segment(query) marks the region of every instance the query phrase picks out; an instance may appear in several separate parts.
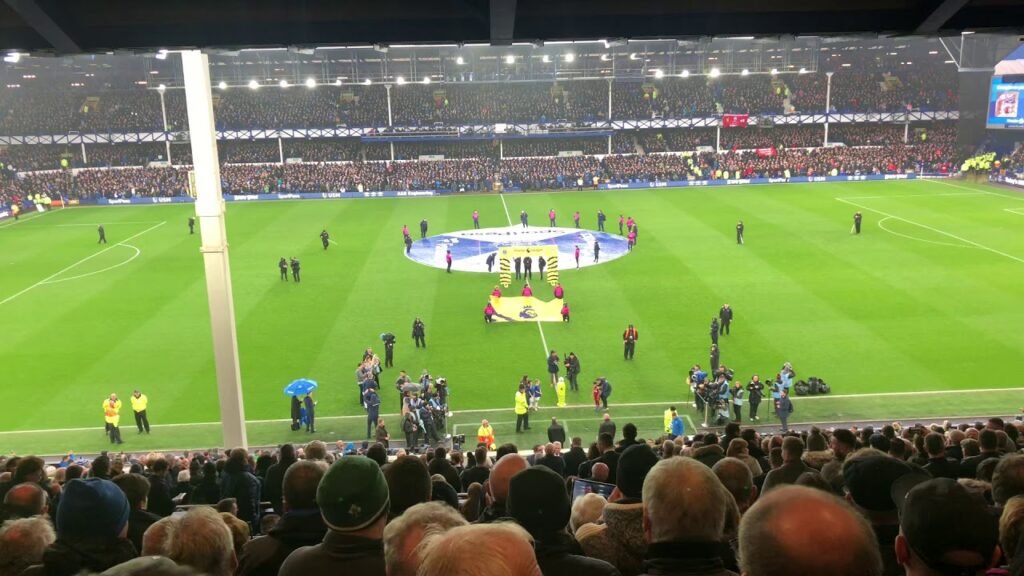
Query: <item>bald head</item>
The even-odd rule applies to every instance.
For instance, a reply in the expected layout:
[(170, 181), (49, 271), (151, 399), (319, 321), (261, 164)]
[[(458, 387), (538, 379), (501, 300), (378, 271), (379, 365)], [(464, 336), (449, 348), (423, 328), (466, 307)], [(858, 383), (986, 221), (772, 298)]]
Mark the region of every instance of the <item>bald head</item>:
[(882, 563), (878, 545), (871, 527), (863, 517), (848, 504), (831, 494), (801, 486), (784, 486), (773, 490), (755, 503), (743, 517), (740, 526), (740, 551), (742, 576), (780, 576), (794, 574), (828, 574), (836, 576), (881, 576)]
[(604, 462), (596, 462), (591, 469), (591, 479), (598, 482), (607, 482), (610, 472), (609, 467)]
[(507, 454), (500, 458), (492, 468), (489, 479), (489, 488), (492, 499), (496, 502), (505, 502), (507, 498), (511, 478), (517, 473), (525, 469), (529, 466), (525, 458), (517, 454)]
[(48, 510), (48, 495), (37, 483), (21, 483), (10, 489), (4, 498), (3, 503), (10, 517), (25, 518), (45, 514)]
[[(740, 514), (744, 513), (752, 504), (757, 492), (753, 482), (753, 477), (749, 467), (743, 461), (733, 457), (727, 457), (714, 464), (712, 471), (718, 478), (725, 488), (734, 498)], [(742, 441), (746, 442), (735, 438), (732, 442)]]
[(644, 481), (642, 489), (643, 511), (643, 527), (648, 544), (664, 542), (718, 542), (722, 540), (728, 509), (729, 495), (711, 469), (699, 461), (688, 458), (673, 458), (659, 461), (650, 471)]

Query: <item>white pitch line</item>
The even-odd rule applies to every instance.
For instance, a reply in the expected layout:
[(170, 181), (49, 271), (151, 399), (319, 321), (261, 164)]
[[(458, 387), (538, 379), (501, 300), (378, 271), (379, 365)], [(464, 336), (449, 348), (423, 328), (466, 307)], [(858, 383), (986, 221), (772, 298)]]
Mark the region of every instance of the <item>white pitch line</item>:
[[(542, 343), (544, 356), (547, 357), (549, 354), (549, 350), (545, 335), (540, 320), (536, 320), (536, 325), (538, 329)], [(513, 226), (504, 196), (504, 194), (498, 194), (502, 202), (508, 224), (511, 228)]]
[(972, 191), (974, 192), (948, 193), (912, 194), (883, 195), (869, 196), (862, 196), (844, 197), (844, 199), (851, 200), (884, 199), (893, 198), (933, 197), (946, 197), (969, 196), (980, 196), (989, 194), (988, 192), (980, 191)]
[(1018, 215), (1024, 215), (1024, 208), (1003, 208), (1004, 211)]
[(152, 220), (148, 221), (115, 221), (103, 223), (84, 223), (62, 224), (49, 225), (49, 226), (60, 227), (97, 227), (101, 225), (122, 224), (151, 224), (161, 222), (159, 221)]
[(897, 236), (917, 241), (929, 243), (937, 245), (971, 249), (973, 246), (938, 241), (928, 240), (900, 233), (885, 227), (883, 224), (886, 220), (890, 220), (890, 217), (885, 217), (877, 222), (877, 226), (884, 231)]
[(95, 275), (115, 269), (128, 264), (141, 255), (141, 250), (133, 245), (121, 243), (113, 245), (115, 246), (122, 246), (130, 248), (134, 250), (135, 254), (130, 257), (126, 260), (111, 266), (91, 272), (74, 276), (43, 282), (43, 284), (55, 284), (87, 277)]
[(983, 194), (1020, 201), (1024, 201), (1024, 196), (1018, 195), (1005, 194), (988, 190), (981, 190), (937, 179), (933, 181), (946, 186), (960, 189), (973, 191), (977, 193)]
[(33, 213), (25, 215), (16, 220), (4, 224), (0, 224), (0, 229), (12, 227), (20, 223), (23, 223), (27, 221), (32, 221), (42, 217), (54, 211), (55, 210), (49, 210), (41, 213), (37, 212), (34, 213), (38, 216), (33, 216)]
[[(799, 403), (808, 400), (843, 399), (903, 396), (921, 396), (925, 395), (1020, 392), (1024, 391), (1024, 387), (1014, 387), (1010, 388), (960, 389), (855, 394), (835, 394), (793, 397), (794, 402)], [(93, 431), (98, 429), (98, 426), (70, 428), (0, 431), (0, 437), (12, 434), (31, 434), (65, 432)], [(609, 408), (612, 413), (619, 408), (661, 406), (668, 406), (684, 403), (681, 399), (666, 401), (613, 404)], [(203, 422), (199, 423), (177, 423), (156, 425), (155, 428), (222, 426), (222, 422)], [(511, 407), (473, 409), (454, 411), (458, 415), (503, 412), (513, 411)], [(358, 419), (365, 421), (366, 414), (334, 416), (318, 416), (317, 421), (328, 421)], [(586, 408), (593, 411), (593, 403), (569, 405), (561, 408), (551, 408), (552, 411)], [(290, 419), (249, 420), (245, 424), (290, 423)], [(384, 418), (401, 417), (398, 413), (380, 414)], [(683, 415), (693, 424), (688, 415)], [(469, 425), (467, 422), (455, 426)]]
[(45, 284), (69, 270), (118, 246), (123, 245), (129, 241), (140, 236), (165, 224), (167, 221), (163, 221), (158, 224), (140, 232), (120, 242), (84, 258), (51, 275), (36, 283), (1, 301), (0, 306), (11, 301), (37, 287)]
[(875, 209), (847, 200), (843, 198), (837, 197), (836, 200), (859, 208), (868, 211), (911, 224), (943, 235), (971, 245), (1018, 262), (1024, 264), (1024, 259), (1006, 253), (945, 231), (898, 216), (879, 210)]

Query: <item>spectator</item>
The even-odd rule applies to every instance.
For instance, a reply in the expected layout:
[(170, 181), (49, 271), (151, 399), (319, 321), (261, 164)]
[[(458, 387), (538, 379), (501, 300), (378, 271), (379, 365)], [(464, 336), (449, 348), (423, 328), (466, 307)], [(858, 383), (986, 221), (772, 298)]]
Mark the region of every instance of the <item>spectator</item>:
[(1010, 564), (1010, 574), (1019, 574), (1022, 566), (1021, 557), (1024, 551), (1021, 547), (1024, 542), (1024, 497), (1013, 497), (1005, 505), (999, 520), (999, 536), (1000, 546), (1005, 558), (1006, 562)]
[(463, 488), (468, 490), (469, 485), (475, 482), (483, 485), (489, 477), (490, 470), (487, 446), (478, 446), (474, 452), (475, 465), (464, 470), (461, 476), (460, 481)]
[(232, 539), (233, 550), (235, 554), (236, 559), (241, 555), (243, 547), (251, 539), (251, 533), (248, 525), (232, 514), (221, 512), (219, 514), (222, 520), (229, 529)]
[(434, 449), (434, 456), (428, 467), (428, 471), (430, 475), (439, 474), (445, 478), (445, 481), (457, 491), (462, 489), (461, 479), (458, 472), (448, 459), (447, 450), (441, 446)]
[(481, 514), (477, 522), (483, 524), (492, 523), (507, 517), (506, 502), (508, 495), (510, 479), (516, 474), (529, 466), (524, 458), (517, 454), (507, 454), (498, 460), (491, 471), (487, 486), (488, 491), (486, 507)]
[(42, 563), (45, 551), (55, 542), (56, 535), (49, 521), (40, 517), (26, 517), (5, 521), (0, 527), (0, 576), (17, 576), (33, 565)]
[(985, 501), (972, 494), (955, 480), (946, 478), (932, 479), (926, 475), (911, 474), (902, 477), (892, 486), (892, 499), (899, 504), (899, 534), (895, 541), (896, 559), (908, 574), (981, 574), (994, 565), (998, 557), (999, 535), (997, 525), (987, 510)]
[(579, 538), (579, 544), (587, 556), (606, 561), (612, 565), (624, 576), (631, 576), (641, 573), (643, 569), (643, 555), (645, 547), (643, 518), (644, 508), (642, 498), (646, 478), (659, 460), (652, 450), (645, 445), (635, 445), (625, 450), (620, 458), (616, 487), (609, 502), (603, 508), (601, 524), (589, 527)]
[(141, 550), (142, 556), (168, 556), (170, 553), (170, 544), (177, 526), (179, 519), (178, 517), (171, 516), (162, 518), (150, 526), (145, 532), (143, 538), (143, 544)]
[(169, 464), (164, 457), (156, 457), (149, 463), (151, 472), (147, 479), (148, 483), (147, 510), (159, 517), (169, 516), (174, 512), (175, 506), (172, 498), (169, 477)]
[(645, 574), (734, 575), (725, 569), (717, 550), (723, 540), (730, 497), (709, 467), (689, 458), (673, 458), (660, 461), (651, 469), (644, 482), (642, 491), (644, 536), (648, 545), (644, 564)]
[(546, 467), (536, 467), (523, 470), (511, 478), (507, 509), (510, 516), (534, 537), (535, 556), (541, 572), (549, 576), (576, 574), (586, 575), (595, 574), (618, 574), (617, 570), (607, 562), (573, 554), (574, 542), (565, 532), (570, 516), (570, 504), (561, 475)]
[(56, 539), (44, 553), (42, 564), (26, 570), (25, 575), (44, 574), (48, 576), (72, 576), (84, 570), (99, 572), (136, 557), (137, 551), (130, 541), (126, 539), (130, 509), (127, 498), (117, 486), (108, 480), (96, 478), (67, 481), (59, 503), (56, 518)]
[(377, 463), (362, 456), (347, 456), (339, 459), (329, 468), (319, 483), (316, 500), (328, 532), (320, 544), (299, 548), (290, 554), (281, 566), (280, 576), (315, 576), (321, 574), (332, 574), (342, 570), (356, 574), (371, 576), (385, 574), (382, 538), (390, 507), (389, 487)]
[(195, 572), (207, 574), (211, 576), (231, 576), (237, 566), (237, 562), (231, 532), (219, 514), (209, 507), (197, 507), (191, 509), (179, 519), (169, 543), (168, 557), (179, 565), (191, 567)]
[(587, 461), (587, 456), (582, 447), (582, 438), (573, 436), (570, 449), (563, 457), (565, 463), (566, 477), (575, 476), (579, 473), (580, 465)]
[(591, 532), (591, 528), (597, 529), (597, 522), (601, 519), (604, 509), (608, 502), (603, 496), (593, 493), (588, 493), (583, 496), (573, 500), (569, 524), (570, 531), (578, 540), (582, 539), (584, 532), (581, 528), (588, 525), (587, 535)]
[(255, 532), (258, 528), (260, 493), (260, 484), (258, 479), (250, 472), (248, 452), (241, 448), (232, 449), (224, 468), (224, 473), (220, 480), (221, 498), (235, 498), (238, 506), (237, 516), (250, 525), (251, 531)]
[(269, 468), (264, 479), (262, 493), (265, 500), (270, 502), (273, 510), (278, 513), (282, 513), (282, 487), (285, 474), (288, 468), (297, 461), (295, 453), (295, 447), (291, 444), (287, 443), (280, 446), (279, 460)]
[(427, 468), (419, 458), (412, 456), (399, 456), (396, 460), (384, 467), (383, 472), (386, 479), (390, 493), (390, 505), (389, 520), (400, 516), (405, 510), (417, 504), (431, 501), (432, 488), (430, 476)]
[(236, 498), (225, 498), (217, 502), (214, 507), (217, 512), (231, 514), (237, 516), (238, 514), (238, 504)]
[(781, 467), (768, 472), (761, 493), (766, 493), (775, 487), (785, 484), (793, 484), (800, 475), (813, 469), (805, 465), (802, 460), (804, 444), (800, 438), (790, 436), (783, 439), (782, 451), (783, 463)]
[(536, 460), (535, 464), (545, 466), (555, 472), (560, 476), (565, 476), (565, 463), (558, 450), (555, 443), (549, 443), (544, 446), (544, 456)]
[(998, 450), (998, 439), (995, 431), (988, 429), (980, 431), (978, 441), (981, 452), (977, 455), (964, 458), (960, 465), (960, 477), (972, 479), (977, 478), (977, 468), (982, 462), (989, 459), (998, 459), (1001, 455)]
[(15, 484), (4, 496), (2, 513), (0, 519), (12, 519), (27, 518), (38, 515), (46, 515), (49, 511), (49, 498), (48, 493), (36, 483), (27, 483)]
[[(725, 488), (734, 498), (740, 515), (744, 514), (748, 508), (752, 505), (757, 497), (757, 489), (754, 484), (750, 468), (741, 460), (732, 457), (728, 457), (721, 460), (714, 465), (712, 470)], [(733, 443), (743, 440), (734, 439)]]
[(386, 571), (389, 576), (415, 576), (424, 559), (424, 543), (427, 539), (438, 536), (451, 529), (469, 524), (456, 510), (437, 502), (431, 502), (414, 505), (386, 526), (383, 533), (383, 542)]
[(484, 574), (499, 576), (537, 576), (541, 573), (535, 558), (532, 539), (524, 529), (513, 523), (482, 524), (456, 527), (440, 535), (427, 539), (424, 543), (423, 562), (417, 572), (418, 576), (477, 576)]
[(114, 483), (123, 491), (128, 500), (131, 509), (128, 522), (128, 538), (137, 550), (142, 550), (143, 535), (150, 526), (161, 518), (147, 511), (148, 495), (150, 491), (150, 482), (140, 474), (121, 474), (113, 479)]
[(996, 506), (1002, 507), (1013, 497), (1024, 495), (1024, 455), (1013, 454), (1006, 456), (999, 460), (992, 475), (992, 497)]
[(323, 441), (315, 440), (308, 444), (305, 448), (304, 458), (307, 460), (318, 461), (325, 461), (327, 456), (327, 450), (326, 445)]
[(749, 445), (747, 441), (741, 438), (733, 438), (730, 442), (726, 451), (726, 457), (738, 459), (746, 465), (751, 473), (752, 477), (760, 476), (763, 472), (761, 465), (757, 460), (750, 455), (749, 450)]
[(793, 574), (828, 574), (832, 576), (880, 576), (883, 572), (878, 546), (868, 523), (851, 507), (835, 497), (817, 490), (798, 486), (780, 486), (754, 504), (743, 517), (739, 531), (740, 565), (744, 576), (781, 576)]
[(887, 576), (897, 576), (903, 573), (897, 561), (893, 544), (899, 531), (899, 521), (896, 505), (891, 495), (893, 485), (901, 477), (914, 472), (914, 468), (908, 464), (894, 459), (875, 449), (866, 448), (849, 455), (843, 467), (844, 482), (848, 492), (847, 500), (856, 507), (872, 526), (878, 543), (883, 563), (883, 573)]
[(211, 461), (206, 461), (202, 467), (202, 472), (198, 483), (191, 494), (190, 503), (195, 504), (204, 504), (215, 505), (220, 499), (220, 490), (217, 469), (217, 465)]
[(615, 449), (612, 435), (607, 433), (599, 434), (597, 446), (599, 456), (580, 465), (579, 472), (580, 477), (586, 479), (590, 479), (593, 466), (598, 463), (604, 463), (608, 468), (608, 482), (615, 483), (617, 464), (619, 457), (619, 453), (615, 452)]
[(719, 442), (718, 436), (712, 433), (708, 433), (703, 437), (702, 445), (694, 450), (692, 454), (693, 458), (701, 462), (710, 468), (721, 459), (725, 458), (725, 452)]

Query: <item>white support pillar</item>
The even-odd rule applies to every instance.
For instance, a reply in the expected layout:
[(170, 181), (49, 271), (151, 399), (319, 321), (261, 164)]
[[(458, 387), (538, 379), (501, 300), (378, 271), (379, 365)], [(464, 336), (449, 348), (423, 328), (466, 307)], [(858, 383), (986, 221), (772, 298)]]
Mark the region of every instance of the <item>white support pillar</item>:
[(828, 132), (829, 134), (829, 124), (831, 105), (830, 99), (831, 93), (831, 83), (833, 72), (826, 72), (827, 79), (826, 98), (824, 132), (824, 137), (823, 146), (827, 147), (829, 144)]
[(716, 153), (720, 153), (721, 151), (720, 141), (721, 135), (721, 125), (720, 122), (716, 128)]
[(83, 166), (87, 166), (88, 165), (88, 161), (86, 149), (85, 144), (83, 141), (81, 144), (81, 154), (82, 158)]
[(906, 144), (909, 142), (909, 122), (905, 123), (905, 128), (904, 132), (903, 143)]
[(387, 105), (388, 119), (388, 126), (391, 127), (392, 125), (392, 114), (391, 91), (391, 84), (385, 84)]
[(392, 140), (390, 143), (389, 141), (390, 156), (390, 160), (393, 162), (395, 160), (395, 156), (394, 143)]
[(609, 135), (607, 138), (607, 154), (610, 155), (614, 152), (613, 151), (612, 136)]
[[(168, 131), (168, 126), (166, 109), (165, 98), (165, 89), (158, 89), (161, 106), (163, 130), (166, 138)], [(166, 159), (168, 163), (172, 163), (170, 140), (165, 138), (165, 145)]]
[(209, 72), (208, 57), (199, 50), (182, 51), (182, 57), (196, 193), (196, 213), (200, 227), (209, 309), (212, 332), (217, 385), (224, 446), (248, 448), (241, 385), (232, 290), (225, 222), (225, 205), (222, 193)]
[(279, 163), (283, 165), (284, 163), (283, 145), (282, 138), (279, 136), (277, 139), (278, 143), (279, 153)]
[(612, 96), (613, 92), (612, 88), (613, 86), (613, 82), (610, 78), (608, 81), (608, 112), (607, 119), (610, 121), (612, 118), (612, 111), (613, 107)]

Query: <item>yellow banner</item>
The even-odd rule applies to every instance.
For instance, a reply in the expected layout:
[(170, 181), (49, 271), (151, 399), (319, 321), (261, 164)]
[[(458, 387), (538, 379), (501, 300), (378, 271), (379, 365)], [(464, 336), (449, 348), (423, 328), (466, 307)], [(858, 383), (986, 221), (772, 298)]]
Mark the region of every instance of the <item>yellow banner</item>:
[(558, 247), (554, 245), (532, 245), (530, 246), (507, 246), (498, 248), (499, 266), (499, 280), (501, 285), (506, 288), (510, 285), (513, 278), (514, 270), (513, 260), (517, 257), (522, 258), (529, 256), (533, 259), (533, 270), (540, 273), (538, 258), (543, 257), (545, 261), (544, 279), (553, 286), (559, 282), (558, 271)]
[(533, 321), (552, 322), (562, 322), (561, 309), (564, 301), (557, 299), (547, 302), (542, 301), (534, 297), (518, 297), (504, 296), (500, 298), (491, 297), (490, 301), (496, 312), (494, 318), (495, 322), (529, 322)]

